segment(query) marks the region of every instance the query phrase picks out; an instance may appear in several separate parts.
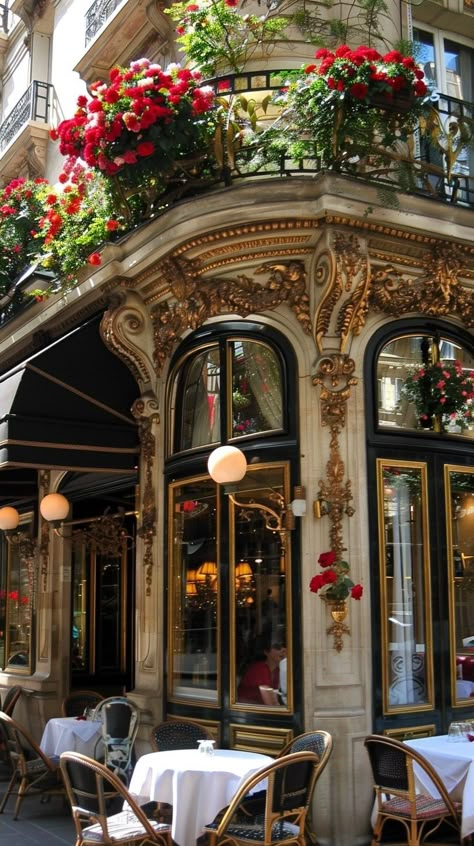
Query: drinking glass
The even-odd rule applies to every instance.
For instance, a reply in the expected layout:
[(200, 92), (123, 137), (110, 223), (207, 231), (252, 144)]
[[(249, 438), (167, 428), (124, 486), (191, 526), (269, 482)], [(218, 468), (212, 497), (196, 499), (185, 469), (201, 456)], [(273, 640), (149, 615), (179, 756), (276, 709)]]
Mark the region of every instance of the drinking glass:
[(448, 731), (448, 741), (453, 742), (461, 742), (465, 740), (465, 737), (463, 731), (462, 724), (458, 722), (454, 722), (450, 724)]

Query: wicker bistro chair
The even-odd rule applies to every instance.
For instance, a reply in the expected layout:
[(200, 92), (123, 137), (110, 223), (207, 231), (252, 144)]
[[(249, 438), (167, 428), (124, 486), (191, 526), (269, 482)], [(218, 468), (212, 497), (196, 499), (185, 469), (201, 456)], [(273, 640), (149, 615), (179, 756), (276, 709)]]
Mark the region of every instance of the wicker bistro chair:
[[(209, 846), (218, 846), (222, 842), (233, 846), (248, 846), (253, 843), (262, 846), (275, 846), (279, 844), (305, 846), (305, 823), (317, 776), (318, 756), (311, 752), (299, 752), (282, 757), (250, 776), (242, 785), (229, 805), (216, 819), (213, 823), (206, 825), (204, 830), (208, 837)], [(262, 787), (267, 785), (264, 812), (249, 816), (246, 805), (249, 792)]]
[(198, 741), (204, 739), (213, 739), (211, 734), (202, 725), (189, 721), (173, 720), (163, 722), (155, 726), (151, 731), (150, 740), (154, 751), (165, 751), (197, 748)]
[(96, 708), (99, 703), (105, 698), (102, 695), (94, 691), (88, 690), (77, 690), (69, 693), (63, 700), (61, 707), (62, 717), (74, 717), (82, 715), (87, 708)]
[[(417, 846), (426, 842), (432, 845), (437, 842), (431, 838), (441, 827), (451, 829), (455, 835), (455, 842), (460, 843), (461, 813), (461, 805), (451, 800), (443, 783), (435, 771), (422, 755), (403, 743), (387, 736), (371, 735), (365, 741), (373, 773), (377, 816), (373, 828), (372, 846), (380, 843), (383, 829), (388, 820), (392, 820), (402, 825), (407, 833), (403, 843), (409, 846)], [(439, 796), (436, 798), (416, 791), (414, 768), (415, 764), (423, 770), (431, 781)], [(446, 838), (440, 841), (446, 844)]]
[[(332, 737), (327, 731), (317, 730), (302, 734), (288, 742), (277, 756), (277, 760), (289, 754), (305, 751), (313, 752), (318, 758), (317, 774), (313, 787), (313, 791), (318, 780), (325, 768), (331, 755), (333, 747)], [(245, 808), (248, 813), (255, 814), (264, 812), (266, 797), (266, 791), (262, 790), (247, 797), (245, 801)], [(312, 810), (310, 806), (306, 819), (306, 838), (309, 843), (317, 844), (312, 817)]]
[(31, 794), (39, 794), (44, 798), (53, 795), (64, 795), (64, 788), (59, 769), (59, 759), (47, 757), (26, 730), (18, 723), (4, 713), (0, 711), (0, 723), (7, 745), (13, 769), (13, 773), (0, 805), (0, 814), (3, 812), (10, 796), (17, 795), (13, 819), (18, 819), (21, 806), (25, 797)]
[(18, 685), (10, 687), (5, 696), (1, 710), (9, 716), (12, 716), (14, 708), (22, 693), (22, 688)]
[(139, 726), (139, 712), (137, 706), (125, 697), (110, 697), (101, 701), (95, 709), (94, 718), (102, 720), (102, 735), (98, 743), (103, 746), (104, 764), (117, 775), (128, 785), (133, 763), (134, 744)]
[[(166, 846), (172, 846), (170, 827), (148, 818), (131, 796), (122, 781), (104, 765), (79, 753), (65, 752), (60, 757), (60, 766), (68, 799), (70, 804), (77, 837), (75, 846), (89, 846), (89, 844), (136, 844), (140, 846), (155, 844)], [(117, 801), (124, 806), (120, 812), (113, 812)]]

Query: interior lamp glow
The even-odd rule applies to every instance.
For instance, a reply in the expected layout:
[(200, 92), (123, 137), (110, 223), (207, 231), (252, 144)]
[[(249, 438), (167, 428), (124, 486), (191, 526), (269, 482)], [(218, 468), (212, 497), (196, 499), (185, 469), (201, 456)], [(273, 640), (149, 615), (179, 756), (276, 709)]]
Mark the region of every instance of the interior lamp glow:
[(245, 476), (247, 469), (247, 461), (245, 455), (241, 450), (233, 446), (227, 445), (216, 448), (210, 455), (208, 461), (208, 470), (211, 477), (216, 483), (221, 484), (237, 482), (241, 480)]
[(0, 530), (7, 532), (14, 532), (17, 528), (19, 524), (20, 518), (18, 511), (14, 508), (10, 506), (6, 506), (0, 509)]
[(43, 518), (54, 525), (59, 525), (67, 516), (69, 512), (69, 502), (66, 497), (58, 493), (47, 494), (41, 501), (40, 506), (40, 512)]

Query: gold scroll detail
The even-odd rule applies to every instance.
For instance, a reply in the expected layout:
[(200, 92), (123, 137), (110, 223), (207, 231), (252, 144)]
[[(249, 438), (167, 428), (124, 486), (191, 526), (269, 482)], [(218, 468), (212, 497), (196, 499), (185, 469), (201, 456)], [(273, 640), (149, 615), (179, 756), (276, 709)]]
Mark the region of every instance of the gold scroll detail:
[(154, 363), (156, 374), (160, 374), (175, 345), (187, 330), (194, 330), (213, 317), (225, 314), (237, 314), (242, 317), (273, 310), (283, 304), (288, 304), (306, 333), (311, 334), (312, 326), (305, 268), (302, 261), (266, 262), (255, 269), (255, 275), (269, 274), (268, 282), (263, 284), (243, 274), (231, 279), (204, 278), (196, 261), (176, 257), (167, 259), (162, 267), (163, 275), (167, 278), (175, 300), (157, 304), (151, 312), (154, 329)]
[(334, 255), (325, 251), (319, 257), (315, 272), (315, 281), (317, 285), (326, 285), (326, 290), (321, 299), (315, 318), (315, 339), (319, 352), (323, 352), (324, 337), (329, 333), (334, 333), (339, 339), (339, 351), (343, 353), (351, 335), (358, 335), (363, 327), (368, 309), (368, 294), (369, 290), (368, 263), (366, 257), (361, 254), (359, 242), (355, 235), (336, 232), (334, 238)]
[(320, 513), (329, 515), (330, 523), (330, 547), (336, 554), (338, 558), (343, 558), (343, 539), (342, 520), (344, 515), (353, 516), (355, 510), (350, 504), (353, 498), (350, 480), (344, 481), (345, 469), (340, 450), (340, 434), (346, 423), (346, 409), (352, 386), (358, 383), (354, 376), (355, 362), (346, 355), (333, 354), (322, 357), (317, 363), (317, 371), (312, 384), (321, 386), (321, 415), (322, 425), (330, 428), (330, 446), (329, 459), (326, 465), (326, 479), (319, 481), (318, 501), (321, 505)]
[[(41, 588), (44, 593), (47, 589), (47, 585), (49, 562), (50, 527), (47, 521), (40, 517), (40, 535), (39, 548)], [(41, 496), (50, 493), (50, 484), (51, 474), (49, 470), (39, 470), (39, 488)]]
[(145, 575), (145, 596), (151, 596), (154, 564), (153, 551), (154, 539), (156, 535), (156, 493), (153, 483), (153, 471), (156, 448), (156, 440), (153, 431), (153, 424), (159, 421), (158, 404), (152, 396), (145, 396), (138, 399), (132, 407), (132, 413), (137, 420), (142, 459), (144, 463), (144, 481), (140, 504), (140, 524), (137, 530), (137, 534), (143, 541), (144, 545), (143, 564)]
[(467, 328), (474, 328), (474, 300), (473, 291), (462, 285), (459, 277), (466, 264), (462, 248), (458, 245), (438, 244), (425, 257), (425, 272), (417, 279), (410, 279), (391, 265), (387, 265), (374, 273), (371, 278), (369, 303), (371, 310), (395, 315), (417, 312), (438, 317), (447, 316), (458, 316)]

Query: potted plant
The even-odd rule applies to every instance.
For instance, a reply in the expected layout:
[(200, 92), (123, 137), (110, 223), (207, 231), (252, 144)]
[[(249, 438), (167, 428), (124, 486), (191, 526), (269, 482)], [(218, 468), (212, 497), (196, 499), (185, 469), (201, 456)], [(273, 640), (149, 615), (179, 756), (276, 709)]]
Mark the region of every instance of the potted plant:
[(425, 428), (430, 428), (439, 420), (441, 430), (449, 421), (464, 430), (473, 419), (474, 383), (474, 371), (465, 371), (462, 364), (458, 359), (453, 362), (442, 361), (420, 366), (407, 377), (402, 388), (402, 395), (410, 402), (414, 403), (420, 427)]
[(69, 167), (81, 158), (92, 170), (104, 174), (114, 192), (116, 205), (121, 204), (123, 213), (130, 215), (129, 198), (135, 194), (142, 195), (147, 212), (151, 214), (154, 200), (164, 192), (172, 179), (191, 180), (206, 159), (214, 127), (214, 93), (211, 87), (203, 85), (200, 73), (173, 64), (164, 69), (145, 58), (130, 63), (130, 67), (114, 67), (110, 72), (109, 83), (98, 81), (90, 86), (91, 96), (81, 95), (77, 101), (77, 109), (73, 117), (62, 121), (51, 136), (59, 141), (59, 151), (66, 157)]
[(415, 128), (427, 102), (427, 87), (413, 57), (394, 50), (384, 55), (372, 48), (360, 46), (353, 50), (343, 44), (333, 52), (323, 48), (314, 54), (319, 64), (310, 64), (288, 77), (288, 84), (278, 98), (283, 110), (283, 141), (293, 159), (312, 158), (319, 160), (323, 167), (356, 169), (363, 158), (372, 153), (380, 156), (384, 148), (390, 148), (395, 142), (404, 141)]

